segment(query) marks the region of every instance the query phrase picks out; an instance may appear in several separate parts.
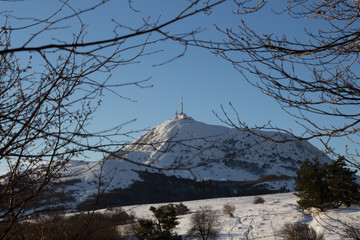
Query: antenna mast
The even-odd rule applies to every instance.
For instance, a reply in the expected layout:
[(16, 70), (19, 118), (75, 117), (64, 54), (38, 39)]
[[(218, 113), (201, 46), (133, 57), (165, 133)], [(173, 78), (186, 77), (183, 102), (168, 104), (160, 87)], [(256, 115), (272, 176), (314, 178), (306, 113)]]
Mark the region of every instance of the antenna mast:
[(181, 110), (180, 115), (184, 114), (183, 113), (183, 96), (181, 96)]

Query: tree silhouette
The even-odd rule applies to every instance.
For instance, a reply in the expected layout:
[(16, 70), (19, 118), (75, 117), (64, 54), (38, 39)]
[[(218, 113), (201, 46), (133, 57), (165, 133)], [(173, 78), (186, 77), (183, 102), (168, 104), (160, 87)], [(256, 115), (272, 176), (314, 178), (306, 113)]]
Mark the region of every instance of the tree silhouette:
[[(275, 99), (287, 113), (295, 118), (299, 126), (303, 127), (302, 134), (293, 134), (292, 130), (275, 126), (270, 122), (263, 125), (252, 127), (243, 121), (238, 114), (236, 119), (229, 117), (228, 111), (223, 109), (224, 115), (218, 117), (231, 126), (247, 130), (275, 142), (306, 140), (315, 138), (320, 139), (328, 151), (334, 153), (331, 143), (332, 139), (340, 137), (350, 138), (355, 144), (359, 142), (360, 113), (358, 107), (360, 101), (358, 93), (360, 89), (359, 80), (359, 60), (360, 42), (359, 19), (360, 1), (352, 1), (330, 0), (329, 1), (289, 0), (286, 5), (276, 4), (277, 9), (273, 10), (270, 1), (239, 1), (239, 8), (233, 13), (240, 15), (244, 20), (239, 21), (237, 28), (217, 28), (225, 39), (221, 42), (204, 43), (200, 42), (196, 44), (202, 47), (208, 48), (214, 53), (227, 61), (240, 72), (242, 77), (254, 86), (260, 89), (262, 93)], [(288, 32), (279, 34), (272, 32), (258, 31), (252, 22), (246, 22), (246, 15), (267, 13), (272, 11), (282, 17), (283, 21), (292, 20), (308, 24), (305, 29), (297, 29), (295, 36)], [(270, 129), (292, 134), (293, 138), (271, 139), (261, 134), (257, 129)], [(355, 165), (360, 168), (356, 149), (352, 149), (347, 156), (348, 163)], [(231, 109), (237, 114), (236, 109), (230, 104)]]
[(305, 160), (296, 174), (294, 178), (295, 184), (294, 190), (297, 191), (293, 194), (300, 198), (297, 202), (300, 208), (306, 209), (313, 207), (320, 208), (323, 212), (325, 208), (330, 206), (334, 200), (331, 192), (326, 182), (326, 171), (322, 164), (315, 158), (311, 161), (309, 160)]
[(335, 201), (334, 203), (334, 207), (340, 206), (344, 203), (348, 208), (354, 203), (360, 203), (360, 195), (359, 191), (360, 187), (356, 180), (356, 172), (348, 168), (346, 164), (345, 158), (342, 156), (330, 164), (326, 164), (325, 166), (327, 174), (326, 179), (326, 183), (334, 196)]
[(138, 226), (135, 230), (135, 235), (138, 239), (143, 240), (176, 240), (183, 239), (179, 236), (172, 230), (180, 223), (177, 221), (176, 209), (175, 205), (171, 204), (167, 205), (161, 206), (157, 208), (150, 206), (150, 211), (154, 213), (155, 220), (149, 219), (138, 219)]
[(294, 194), (300, 198), (297, 202), (300, 208), (305, 209), (313, 207), (319, 208), (323, 211), (326, 207), (332, 207), (336, 208), (344, 204), (348, 207), (350, 207), (352, 203), (358, 203), (360, 200), (360, 195), (359, 191), (360, 187), (356, 182), (356, 171), (353, 171), (347, 167), (344, 157), (339, 157), (337, 160), (331, 163), (320, 163), (316, 158), (311, 161), (309, 160), (305, 160), (298, 171), (295, 177), (295, 185), (294, 190), (297, 192)]
[[(128, 81), (119, 81), (113, 84), (108, 83), (113, 70), (121, 66), (137, 63), (141, 57), (150, 55), (155, 52), (145, 52), (148, 47), (168, 41), (173, 41), (183, 44), (183, 39), (197, 34), (199, 30), (193, 29), (188, 32), (168, 32), (166, 28), (195, 15), (201, 14), (225, 1), (221, 0), (212, 2), (202, 1), (187, 2), (173, 17), (163, 21), (157, 17), (143, 20), (137, 27), (130, 27), (125, 24), (114, 21), (113, 35), (105, 39), (100, 33), (90, 37), (87, 29), (89, 25), (87, 14), (94, 13), (113, 1), (101, 0), (77, 6), (75, 1), (57, 1), (59, 7), (53, 11), (49, 10), (46, 17), (31, 16), (29, 11), (30, 17), (17, 16), (16, 12), (1, 10), (0, 17), (3, 21), (0, 32), (0, 161), (8, 166), (9, 173), (1, 177), (0, 198), (1, 239), (7, 239), (16, 225), (21, 221), (44, 211), (45, 201), (71, 205), (65, 194), (55, 197), (54, 186), (60, 178), (71, 175), (66, 170), (66, 164), (73, 160), (85, 158), (90, 151), (110, 155), (117, 149), (122, 147), (124, 143), (117, 140), (122, 134), (121, 125), (104, 130), (91, 131), (89, 125), (100, 104), (104, 92), (112, 93), (124, 100), (117, 89), (131, 85), (146, 89), (148, 80)], [(104, 191), (101, 173), (98, 177), (98, 196)], [(129, 7), (135, 13), (132, 1), (128, 0)], [(88, 223), (79, 228), (80, 234)], [(14, 0), (13, 4), (23, 4), (23, 2)], [(106, 159), (98, 164), (104, 165)], [(173, 60), (181, 56), (173, 56)]]

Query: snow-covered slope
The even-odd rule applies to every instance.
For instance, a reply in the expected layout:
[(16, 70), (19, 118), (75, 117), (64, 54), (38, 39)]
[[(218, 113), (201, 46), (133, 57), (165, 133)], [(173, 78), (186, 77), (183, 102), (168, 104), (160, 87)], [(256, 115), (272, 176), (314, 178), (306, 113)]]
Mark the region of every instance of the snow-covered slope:
[[(329, 159), (323, 153), (307, 142), (289, 142), (282, 144), (273, 144), (248, 132), (221, 126), (210, 125), (196, 121), (192, 119), (180, 119), (176, 118), (167, 121), (152, 129), (138, 138), (126, 147), (118, 152), (111, 159), (114, 160), (123, 158), (161, 168), (169, 168), (184, 169), (184, 171), (176, 171), (172, 174), (182, 177), (203, 179), (240, 181), (245, 180), (255, 180), (262, 176), (272, 174), (279, 175), (283, 174), (292, 176), (304, 159), (310, 159), (317, 157), (322, 161), (326, 161)], [(262, 134), (274, 138), (290, 138), (290, 136), (273, 132), (262, 132)]]
[[(130, 144), (103, 160), (95, 163), (77, 162), (71, 162), (67, 167), (66, 174), (71, 175), (68, 179), (77, 180), (72, 182), (66, 188), (72, 192), (79, 203), (92, 194), (97, 194), (99, 190), (105, 189), (105, 193), (133, 187), (133, 183), (146, 182), (143, 178), (147, 178), (147, 188), (160, 177), (155, 174), (163, 174), (167, 176), (174, 176), (178, 178), (199, 181), (209, 180), (216, 181), (235, 181), (229, 191), (238, 192), (236, 182), (247, 183), (252, 181), (253, 186), (262, 183), (262, 189), (276, 190), (285, 189), (291, 190), (293, 186), (292, 178), (303, 160), (318, 157), (320, 161), (329, 161), (328, 157), (308, 142), (288, 142), (281, 144), (273, 144), (248, 132), (221, 126), (210, 125), (188, 118), (182, 119), (177, 118), (168, 120), (140, 136)], [(281, 135), (275, 132), (262, 132), (262, 134), (277, 138), (291, 138), (287, 135)], [(144, 191), (137, 184), (137, 191)], [(170, 182), (160, 182), (164, 186)], [(180, 188), (175, 183), (172, 188)], [(122, 196), (130, 193), (121, 192)], [(174, 195), (179, 194), (173, 191)], [(281, 176), (279, 180), (275, 178)]]
[[(190, 219), (192, 213), (196, 212), (201, 207), (209, 207), (216, 211), (220, 217), (220, 233), (216, 240), (249, 239), (258, 239), (271, 240), (280, 239), (275, 236), (285, 223), (293, 223), (300, 222), (308, 224), (314, 228), (317, 232), (324, 232), (326, 240), (340, 240), (345, 239), (342, 235), (343, 224), (347, 223), (358, 224), (360, 220), (360, 210), (359, 206), (355, 206), (348, 208), (331, 209), (325, 212), (315, 212), (312, 214), (308, 214), (298, 208), (296, 201), (298, 199), (291, 193), (272, 194), (260, 196), (265, 200), (264, 204), (253, 204), (254, 196), (211, 199), (194, 201), (183, 202), (190, 210), (191, 214), (185, 215), (179, 217), (179, 224), (175, 231), (180, 235), (185, 236), (190, 227)], [(153, 216), (149, 209), (150, 206), (158, 206), (163, 204), (150, 204), (148, 205), (137, 205), (124, 207), (124, 209), (133, 211), (137, 217), (144, 217), (149, 218)], [(227, 215), (222, 212), (222, 208), (224, 204), (230, 204), (235, 206), (234, 218)]]

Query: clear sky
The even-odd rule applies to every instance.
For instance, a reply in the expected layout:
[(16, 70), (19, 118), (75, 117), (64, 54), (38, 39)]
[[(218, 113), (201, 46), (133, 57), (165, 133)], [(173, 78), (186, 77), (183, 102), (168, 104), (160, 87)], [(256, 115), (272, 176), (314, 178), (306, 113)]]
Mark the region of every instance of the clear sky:
[[(129, 86), (117, 89), (117, 93), (134, 101), (123, 99), (109, 92), (104, 92), (101, 106), (96, 114), (90, 127), (97, 130), (101, 130), (136, 119), (136, 121), (126, 125), (123, 131), (151, 128), (174, 116), (175, 111), (180, 111), (180, 98), (184, 97), (184, 111), (196, 120), (211, 124), (222, 125), (211, 110), (221, 113), (219, 105), (222, 104), (230, 111), (227, 105), (230, 100), (236, 108), (242, 120), (246, 122), (251, 126), (264, 124), (270, 120), (276, 125), (286, 129), (291, 128), (298, 132), (298, 127), (293, 119), (284, 113), (273, 99), (265, 96), (257, 89), (245, 81), (241, 75), (228, 63), (204, 49), (189, 48), (183, 57), (162, 66), (153, 66), (164, 62), (181, 53), (183, 49), (180, 45), (172, 42), (163, 42), (147, 50), (148, 52), (162, 50), (157, 53), (137, 59), (140, 63), (122, 66), (113, 71), (111, 81), (113, 83), (136, 81), (151, 78), (144, 86), (153, 86), (149, 88), (141, 88), (134, 86)], [(88, 26), (88, 39), (107, 38), (112, 36), (114, 25), (113, 19), (130, 27), (136, 27), (144, 18), (151, 17), (151, 20), (159, 19), (165, 21), (174, 16), (186, 5), (189, 1), (171, 0), (133, 0), (133, 6), (140, 12), (135, 12), (129, 9), (127, 0), (112, 1), (96, 10), (83, 16), (83, 20)], [(260, 31), (266, 31), (270, 33), (285, 34), (301, 37), (304, 31), (304, 27), (312, 27), (302, 20), (290, 20), (285, 16), (277, 16), (270, 11), (245, 18), (232, 14), (232, 5), (229, 3), (214, 9), (210, 16), (200, 15), (186, 20), (167, 29), (181, 32), (198, 27), (207, 28), (200, 36), (219, 40), (223, 37), (215, 30), (214, 25), (236, 28), (237, 24), (241, 18)], [(60, 2), (53, 0), (33, 0), (29, 1), (1, 2), (1, 11), (12, 10), (11, 14), (23, 17), (44, 17), (58, 8)], [(71, 32), (78, 28), (78, 22), (66, 22), (70, 28), (62, 30), (62, 34), (55, 34), (58, 39), (71, 39)], [(68, 1), (75, 8), (83, 7), (97, 1), (84, 0)], [(33, 46), (50, 41), (54, 36), (45, 34), (42, 38), (34, 40)], [(13, 46), (21, 43), (22, 37), (15, 34), (16, 40)], [(12, 19), (10, 24), (14, 25), (18, 24), (18, 20)], [(342, 151), (343, 145), (337, 144), (339, 151)], [(317, 146), (321, 146), (316, 141), (312, 141)], [(274, 8), (281, 8), (275, 4)]]

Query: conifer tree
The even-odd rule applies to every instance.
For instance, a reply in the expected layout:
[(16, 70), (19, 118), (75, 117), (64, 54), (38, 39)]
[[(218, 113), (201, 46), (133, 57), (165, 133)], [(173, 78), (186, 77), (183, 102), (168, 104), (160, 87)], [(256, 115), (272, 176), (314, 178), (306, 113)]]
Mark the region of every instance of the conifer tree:
[(348, 207), (353, 203), (357, 203), (360, 202), (360, 185), (356, 183), (356, 172), (347, 167), (344, 157), (340, 157), (330, 164), (321, 164), (316, 158), (311, 161), (305, 160), (294, 178), (295, 180), (295, 185), (294, 190), (298, 192), (294, 194), (300, 198), (297, 202), (300, 208), (305, 209), (312, 207), (320, 208), (323, 211), (325, 207), (334, 207), (336, 208), (344, 204)]
[(180, 223), (177, 221), (176, 208), (172, 203), (167, 205), (156, 208), (152, 206), (150, 207), (150, 211), (152, 211), (156, 219), (157, 220), (147, 219), (138, 219), (138, 227), (135, 231), (135, 236), (140, 240), (178, 240), (183, 239), (179, 236), (172, 230)]
[(326, 179), (326, 183), (328, 187), (334, 196), (335, 200), (332, 207), (338, 207), (344, 204), (348, 207), (353, 203), (356, 203), (360, 201), (360, 195), (359, 191), (360, 187), (356, 182), (356, 174), (355, 176), (356, 171), (353, 171), (346, 166), (345, 157), (341, 156), (331, 164), (325, 164), (326, 172), (327, 172)]
[(296, 176), (294, 177), (295, 181), (295, 185), (294, 190), (296, 191), (295, 195), (300, 198), (297, 202), (301, 209), (307, 209), (311, 207), (315, 207), (321, 209), (322, 212), (325, 207), (329, 207), (330, 203), (334, 202), (333, 196), (325, 180), (326, 176), (326, 169), (320, 163), (316, 157), (312, 161), (308, 160), (305, 160), (298, 171)]
[(171, 232), (173, 228), (175, 228), (179, 223), (177, 220), (176, 209), (174, 205), (172, 204), (167, 204), (169, 205), (158, 207), (160, 208), (156, 208), (152, 206), (150, 207), (150, 211), (152, 211), (157, 220), (157, 229), (163, 232)]

